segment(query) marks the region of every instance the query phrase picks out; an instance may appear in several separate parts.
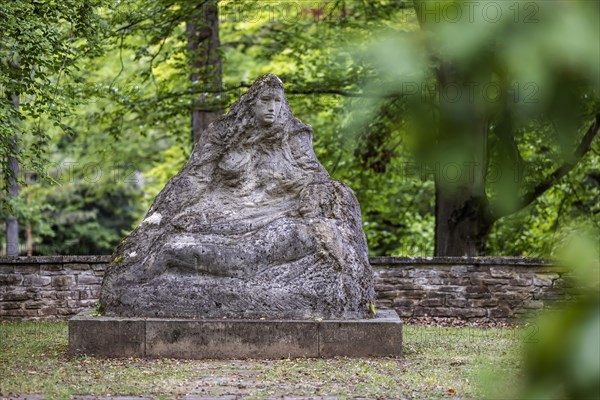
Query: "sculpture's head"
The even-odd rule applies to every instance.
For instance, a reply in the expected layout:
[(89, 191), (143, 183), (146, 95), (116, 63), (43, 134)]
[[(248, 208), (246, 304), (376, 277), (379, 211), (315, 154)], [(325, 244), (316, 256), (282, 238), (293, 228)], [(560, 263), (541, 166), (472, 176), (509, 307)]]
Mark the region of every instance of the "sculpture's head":
[(283, 90), (275, 87), (264, 87), (259, 93), (253, 105), (253, 112), (256, 123), (261, 126), (269, 126), (273, 124), (277, 118), (279, 114), (283, 100)]
[[(226, 182), (229, 186), (244, 185), (247, 181), (244, 171), (255, 171), (268, 165), (278, 165), (277, 175), (281, 181), (279, 187), (288, 186), (298, 187), (299, 183), (305, 182), (308, 178), (312, 179), (319, 174), (326, 176), (326, 172), (318, 162), (312, 148), (311, 140), (312, 132), (309, 126), (294, 118), (289, 104), (284, 95), (283, 82), (275, 74), (267, 74), (258, 78), (242, 97), (231, 106), (229, 112), (215, 121), (206, 132), (206, 138), (194, 149), (194, 156), (202, 159), (198, 163), (204, 165), (203, 173), (206, 177), (206, 182)], [(251, 163), (261, 163), (252, 167)], [(267, 179), (273, 181), (273, 176)]]

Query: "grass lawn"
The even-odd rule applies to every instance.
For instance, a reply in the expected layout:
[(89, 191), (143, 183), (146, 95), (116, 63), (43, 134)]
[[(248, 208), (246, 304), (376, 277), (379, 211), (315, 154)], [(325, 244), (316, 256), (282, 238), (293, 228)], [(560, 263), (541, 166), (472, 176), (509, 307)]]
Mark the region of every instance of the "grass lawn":
[(311, 359), (211, 361), (120, 359), (98, 359), (83, 356), (71, 357), (66, 355), (68, 339), (66, 322), (1, 322), (0, 327), (0, 397), (15, 394), (44, 394), (51, 398), (67, 398), (72, 395), (145, 395), (157, 398), (173, 398), (189, 394), (206, 396), (213, 395), (238, 394), (248, 398), (262, 398), (286, 395), (307, 396), (321, 396), (330, 395), (346, 398), (357, 396), (379, 398), (509, 398), (518, 388), (521, 369), (520, 348), (527, 331), (516, 328), (451, 328), (404, 325), (404, 354), (402, 359)]

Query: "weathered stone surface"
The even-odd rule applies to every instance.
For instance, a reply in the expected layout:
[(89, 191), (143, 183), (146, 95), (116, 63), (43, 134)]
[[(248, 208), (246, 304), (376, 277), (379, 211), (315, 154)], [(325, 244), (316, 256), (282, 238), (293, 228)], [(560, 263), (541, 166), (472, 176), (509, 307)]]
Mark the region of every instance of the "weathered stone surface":
[(80, 285), (100, 285), (102, 282), (102, 278), (90, 273), (84, 273), (77, 276), (77, 283)]
[(100, 317), (92, 317), (89, 312), (84, 312), (69, 320), (69, 350), (71, 354), (84, 354), (108, 357), (160, 357), (198, 359), (321, 357), (347, 356), (351, 357), (380, 356), (400, 357), (402, 350), (402, 324), (394, 310), (383, 310), (375, 318), (348, 320), (325, 320), (321, 321), (279, 320), (180, 319)]
[(19, 264), (14, 267), (15, 272), (23, 274), (36, 274), (40, 271), (40, 267), (41, 266), (37, 265)]
[(29, 275), (24, 275), (23, 284), (25, 286), (30, 286), (41, 287), (50, 285), (52, 278), (48, 276), (43, 276), (36, 274), (27, 274)]
[(318, 340), (318, 325), (309, 321), (223, 320), (161, 320), (149, 319), (146, 323), (146, 357), (162, 357), (192, 359), (266, 358), (311, 357), (319, 357)]
[(30, 293), (18, 292), (12, 292), (8, 293), (4, 294), (6, 295), (1, 296), (4, 301), (21, 301), (30, 299), (31, 297)]
[(21, 283), (23, 279), (23, 276), (19, 274), (0, 274), (0, 285), (4, 285), (8, 286), (11, 285), (15, 285)]
[(85, 314), (73, 317), (69, 321), (69, 354), (80, 354), (96, 355), (108, 357), (143, 357), (145, 352), (145, 320), (132, 318), (128, 319), (93, 317)]
[(52, 286), (57, 287), (66, 287), (73, 286), (75, 283), (75, 277), (70, 275), (62, 275), (58, 276), (53, 276), (52, 279)]
[(511, 309), (506, 306), (499, 306), (501, 307), (492, 308), (488, 310), (488, 316), (491, 318), (506, 318), (512, 315), (512, 313)]
[(0, 274), (3, 275), (8, 274), (12, 274), (14, 271), (14, 266), (12, 265), (0, 265)]
[(319, 323), (319, 356), (324, 358), (338, 356), (361, 357), (400, 357), (402, 350), (402, 325), (396, 313), (390, 310), (381, 310), (375, 319), (355, 321), (323, 321)]
[(212, 123), (194, 150), (187, 165), (168, 183), (156, 199), (142, 223), (120, 244), (106, 273), (101, 292), (101, 302), (108, 315), (157, 317), (306, 319), (311, 318), (362, 318), (368, 316), (369, 304), (374, 302), (373, 274), (368, 262), (367, 249), (358, 202), (350, 189), (341, 183), (331, 179), (313, 153), (311, 128), (293, 117), (280, 80), (275, 75), (264, 75), (231, 108), (228, 114)]

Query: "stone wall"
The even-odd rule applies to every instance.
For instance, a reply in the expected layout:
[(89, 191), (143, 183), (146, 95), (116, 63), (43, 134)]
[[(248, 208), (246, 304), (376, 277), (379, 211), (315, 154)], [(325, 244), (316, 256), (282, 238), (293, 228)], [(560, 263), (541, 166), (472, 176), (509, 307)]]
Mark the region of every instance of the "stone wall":
[[(550, 306), (556, 301), (570, 298), (568, 290), (571, 286), (569, 272), (541, 260), (518, 258), (434, 258), (372, 257), (371, 262), (376, 275), (377, 307), (381, 309), (390, 308), (396, 309), (401, 317), (451, 317), (455, 318), (505, 320), (533, 310), (539, 310)], [(88, 307), (93, 307), (97, 300), (104, 270), (110, 261), (110, 256), (50, 256), (37, 257), (0, 258), (0, 320), (39, 319), (65, 319)]]
[(0, 258), (0, 320), (39, 319), (65, 319), (88, 307), (93, 307), (98, 300), (100, 287), (105, 269), (110, 261), (110, 256), (44, 256), (32, 257)]
[(449, 257), (421, 258), (374, 257), (370, 260), (376, 276), (377, 305), (381, 308), (394, 308), (401, 317), (446, 317), (466, 319), (511, 319), (526, 313), (530, 313), (551, 307), (559, 301), (568, 300), (572, 295), (569, 290), (573, 287), (570, 273), (565, 269), (557, 267), (539, 259), (490, 257), (472, 258)]

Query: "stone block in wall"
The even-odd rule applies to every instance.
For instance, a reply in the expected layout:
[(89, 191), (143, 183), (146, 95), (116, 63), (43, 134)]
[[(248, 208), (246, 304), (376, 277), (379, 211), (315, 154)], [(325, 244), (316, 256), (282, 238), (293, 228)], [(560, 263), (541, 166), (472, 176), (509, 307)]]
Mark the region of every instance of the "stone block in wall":
[(57, 314), (57, 308), (56, 308), (52, 306), (48, 306), (44, 308), (38, 310), (38, 315), (41, 317), (56, 316)]
[(397, 307), (399, 308), (394, 308), (394, 309), (398, 314), (401, 317), (413, 317), (414, 315), (414, 308), (410, 307), (405, 308), (401, 307)]
[(513, 310), (520, 308), (524, 307), (522, 306), (530, 299), (519, 300), (521, 299), (506, 299), (504, 300), (499, 300), (498, 302), (498, 306), (504, 306), (508, 307)]
[(531, 301), (526, 301), (523, 306), (523, 308), (528, 309), (540, 309), (544, 308), (544, 304), (542, 301), (536, 300), (529, 300)]
[(430, 307), (443, 306), (445, 302), (445, 298), (441, 297), (437, 298), (430, 298), (421, 300), (418, 302), (419, 306), (428, 307)]
[(84, 263), (71, 263), (73, 264), (68, 264), (68, 267), (73, 270), (80, 271), (85, 271), (92, 270), (92, 266), (91, 268), (90, 264)]
[(549, 290), (547, 291), (542, 291), (537, 294), (537, 296), (533, 296), (535, 300), (550, 301), (560, 301), (564, 300), (568, 298), (566, 294), (567, 293), (565, 293), (561, 291), (553, 291)]
[(105, 271), (107, 267), (107, 263), (92, 263), (94, 264), (90, 264), (91, 268), (95, 271)]
[(409, 299), (397, 298), (392, 300), (392, 306), (395, 308), (400, 308), (413, 307), (417, 302), (417, 301), (413, 299)]
[(47, 286), (51, 284), (52, 278), (49, 276), (43, 276), (35, 274), (29, 274), (23, 276), (23, 286), (30, 287), (42, 287)]
[(83, 309), (79, 308), (74, 309), (72, 308), (65, 307), (61, 308), (57, 308), (55, 314), (59, 316), (65, 317), (66, 316), (72, 316), (80, 312)]
[(484, 308), (457, 308), (451, 307), (453, 308), (449, 308), (449, 313), (448, 317), (452, 317), (464, 319), (479, 318), (488, 317), (488, 311)]
[(20, 301), (5, 301), (1, 303), (0, 304), (0, 309), (4, 309), (7, 310), (11, 309), (11, 310), (15, 309), (19, 309), (22, 308), (22, 304), (24, 304)]
[(536, 287), (532, 285), (528, 286), (518, 286), (506, 285), (508, 286), (504, 286), (500, 289), (502, 289), (498, 295), (509, 294), (514, 294), (522, 297), (525, 296), (529, 296), (537, 290), (537, 288)]
[(423, 298), (425, 295), (424, 291), (418, 290), (400, 290), (392, 292), (387, 292), (390, 298), (392, 296), (396, 298), (417, 299)]
[(43, 264), (41, 265), (40, 266), (40, 272), (38, 272), (42, 275), (59, 275), (64, 273), (64, 268), (62, 264)]
[(25, 274), (38, 274), (40, 270), (40, 265), (22, 264), (18, 264), (14, 266), (14, 271), (18, 273)]
[(439, 267), (439, 269), (437, 268), (431, 268), (415, 270), (415, 276), (421, 277), (436, 278), (442, 278), (447, 276), (448, 272), (442, 268), (444, 267)]
[(449, 295), (460, 295), (457, 293), (452, 294), (446, 293), (444, 293), (436, 291), (423, 291), (422, 294), (422, 298), (444, 298)]
[(509, 279), (501, 278), (484, 278), (480, 280), (482, 284), (488, 286), (501, 285), (499, 286), (508, 285), (509, 283)]
[(71, 300), (67, 301), (67, 307), (70, 308), (86, 308), (95, 306), (97, 302), (97, 299), (88, 299), (86, 300)]
[(561, 276), (561, 277), (553, 281), (552, 288), (565, 289), (570, 289), (575, 287), (575, 283), (572, 277), (568, 276)]
[(419, 285), (413, 284), (409, 279), (408, 281), (404, 281), (396, 285), (396, 289), (398, 290), (407, 291), (418, 291), (422, 290), (422, 289), (421, 285)]
[(436, 290), (440, 292), (461, 292), (465, 291), (465, 287), (460, 286), (448, 285), (442, 285), (444, 286), (440, 286), (433, 288), (426, 286), (429, 290), (434, 289), (432, 290)]
[(481, 308), (494, 307), (499, 305), (499, 300), (490, 296), (489, 298), (473, 299), (471, 299), (467, 300), (467, 307)]
[(470, 281), (472, 285), (482, 285), (482, 280), (485, 279), (491, 279), (491, 275), (487, 272), (477, 271), (475, 272), (470, 272), (468, 276)]
[[(420, 297), (422, 291), (420, 286), (402, 285), (398, 285), (395, 290), (385, 290), (381, 291), (378, 286), (375, 286), (375, 291), (377, 292), (377, 296), (389, 298), (392, 297), (407, 296), (412, 298), (416, 297)], [(412, 293), (414, 296), (407, 295), (407, 293)]]
[(0, 309), (0, 317), (18, 317), (22, 318), (33, 317), (37, 317), (38, 315), (38, 311), (40, 310), (34, 310), (14, 309)]
[(450, 267), (450, 271), (454, 273), (460, 273), (462, 274), (467, 272), (468, 268), (467, 266), (463, 265), (455, 265)]
[(9, 292), (2, 295), (0, 295), (0, 301), (23, 301), (28, 300), (32, 298), (32, 294), (27, 292)]
[(74, 293), (78, 294), (76, 293), (78, 292), (68, 291), (62, 291), (50, 289), (41, 292), (42, 298), (48, 300), (46, 301), (53, 300), (64, 300), (73, 298)]
[(52, 279), (52, 286), (61, 288), (74, 286), (75, 284), (75, 277), (71, 275), (61, 275), (59, 276), (53, 276)]
[(377, 281), (376, 280), (375, 284), (377, 292), (379, 293), (387, 291), (396, 290), (396, 286), (393, 284), (386, 284), (380, 283)]
[(419, 277), (414, 279), (414, 284), (423, 286), (436, 285), (442, 285), (444, 284), (444, 280), (440, 277), (434, 276), (427, 276), (425, 277)]
[(470, 305), (468, 300), (461, 298), (457, 298), (447, 297), (445, 301), (447, 306), (462, 308), (466, 307)]
[(465, 276), (451, 276), (449, 277), (444, 279), (443, 282), (444, 285), (462, 286), (466, 286), (470, 285), (470, 278)]
[(17, 285), (21, 284), (23, 277), (21, 274), (15, 273), (11, 273), (13, 274), (0, 274), (0, 285), (4, 285), (8, 286)]
[(399, 278), (409, 278), (413, 276), (414, 272), (414, 268), (388, 268), (384, 269), (378, 268), (374, 268), (374, 275), (376, 279), (386, 280), (390, 279)]
[(416, 317), (429, 317), (446, 316), (450, 313), (448, 308), (434, 307), (415, 307), (413, 315)]
[(533, 279), (532, 277), (528, 277), (524, 278), (525, 277), (522, 277), (518, 278), (514, 278), (509, 280), (508, 284), (512, 286), (531, 286), (533, 283)]
[(46, 307), (51, 307), (55, 308), (60, 307), (66, 307), (67, 305), (67, 300), (51, 299), (46, 299), (45, 302)]
[(500, 307), (496, 307), (488, 309), (488, 317), (493, 319), (498, 318), (507, 318), (511, 316), (512, 316), (512, 312), (510, 308), (505, 306), (498, 306)]
[(376, 299), (376, 300), (375, 304), (377, 309), (388, 309), (392, 308), (392, 300), (390, 299)]
[(37, 309), (44, 308), (47, 304), (46, 302), (42, 301), (29, 301), (24, 304), (25, 309)]
[(442, 307), (416, 307), (414, 313), (414, 317), (450, 317), (467, 319), (472, 318), (478, 318), (487, 317), (488, 313), (486, 309), (466, 308)]
[(79, 299), (79, 291), (75, 290), (68, 290), (66, 291), (56, 292), (56, 299), (58, 299), (64, 301), (68, 300)]
[(560, 276), (556, 273), (536, 273), (533, 278), (533, 285), (538, 286), (552, 286), (554, 280), (558, 279)]
[(489, 275), (489, 266), (483, 265), (467, 265), (467, 272), (472, 273), (485, 273)]
[(503, 266), (490, 266), (489, 268), (489, 272), (492, 278), (516, 278), (518, 277), (517, 273), (514, 268)]
[(489, 287), (488, 289), (486, 286), (480, 285), (475, 285), (473, 286), (467, 286), (465, 289), (465, 297), (468, 298), (481, 298), (490, 297)]
[(99, 277), (95, 275), (86, 273), (83, 273), (77, 276), (77, 284), (80, 285), (100, 285), (102, 282), (103, 277)]
[(0, 265), (0, 274), (11, 274), (14, 272), (14, 268), (13, 265)]
[(99, 298), (100, 288), (99, 286), (97, 289), (90, 289), (80, 290), (79, 293), (79, 299), (92, 299), (96, 300)]

